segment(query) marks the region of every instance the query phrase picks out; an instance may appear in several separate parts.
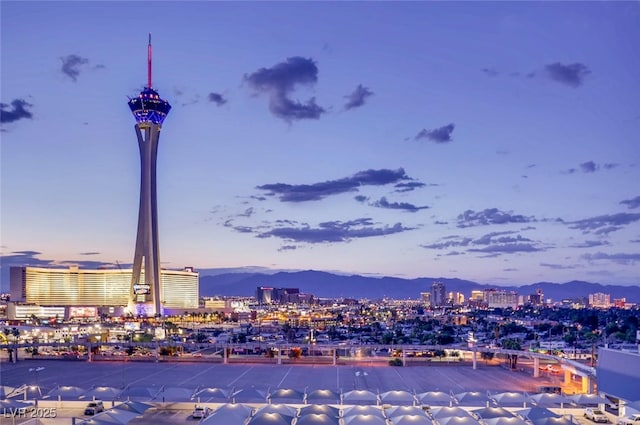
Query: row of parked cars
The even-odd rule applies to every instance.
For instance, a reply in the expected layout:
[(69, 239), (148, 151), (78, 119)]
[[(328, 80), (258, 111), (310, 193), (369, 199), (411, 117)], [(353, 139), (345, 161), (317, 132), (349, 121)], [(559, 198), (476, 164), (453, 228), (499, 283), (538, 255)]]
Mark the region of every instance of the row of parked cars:
[[(584, 417), (594, 422), (601, 423), (609, 423), (609, 419), (607, 415), (601, 410), (597, 408), (589, 408), (591, 407), (585, 409), (584, 413)], [(620, 418), (617, 422), (617, 425), (640, 425), (640, 414), (632, 414), (632, 415)]]

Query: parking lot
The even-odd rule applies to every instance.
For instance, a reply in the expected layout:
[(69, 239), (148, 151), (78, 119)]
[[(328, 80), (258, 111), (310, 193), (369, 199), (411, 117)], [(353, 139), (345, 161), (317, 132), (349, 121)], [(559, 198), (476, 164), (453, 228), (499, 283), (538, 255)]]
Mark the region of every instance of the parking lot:
[[(253, 364), (184, 363), (126, 362), (95, 362), (43, 360), (25, 360), (15, 364), (1, 363), (0, 385), (15, 387), (23, 385), (38, 385), (42, 390), (43, 395), (57, 386), (70, 385), (88, 389), (95, 386), (109, 386), (119, 388), (130, 386), (147, 386), (159, 390), (164, 386), (175, 386), (195, 389), (201, 387), (215, 387), (229, 390), (249, 388), (257, 388), (265, 391), (277, 388), (290, 388), (300, 390), (328, 389), (339, 392), (355, 390), (366, 390), (377, 393), (394, 390), (406, 390), (411, 392), (442, 391), (455, 394), (467, 391), (498, 392), (506, 391), (535, 392), (539, 386), (552, 384), (548, 378), (534, 378), (529, 374), (496, 366), (479, 365), (476, 371), (467, 365), (440, 365), (403, 367), (358, 365), (341, 366), (321, 365), (275, 365)], [(143, 418), (131, 420), (130, 425), (155, 424), (197, 423), (190, 416), (190, 403), (186, 409), (152, 409), (146, 412)], [(55, 418), (40, 419), (38, 423), (42, 425), (72, 424), (72, 418), (82, 418), (83, 409), (57, 409)], [(1, 424), (13, 424), (13, 418), (2, 418)], [(33, 424), (23, 419), (17, 419), (15, 424)], [(586, 424), (591, 423), (580, 416), (578, 422)]]

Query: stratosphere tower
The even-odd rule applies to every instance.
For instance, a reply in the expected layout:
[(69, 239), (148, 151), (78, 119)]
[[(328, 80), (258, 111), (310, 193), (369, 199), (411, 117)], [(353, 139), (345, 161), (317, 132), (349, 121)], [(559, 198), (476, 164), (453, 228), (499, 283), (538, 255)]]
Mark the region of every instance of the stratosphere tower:
[[(162, 295), (160, 287), (161, 271), (159, 249), (156, 166), (159, 138), (162, 125), (171, 108), (170, 104), (161, 98), (152, 85), (152, 55), (151, 34), (149, 34), (148, 51), (148, 79), (147, 84), (137, 97), (129, 99), (128, 104), (136, 120), (135, 129), (137, 137), (140, 156), (141, 175), (140, 182), (140, 197), (138, 221), (129, 304), (128, 308), (130, 312), (139, 315), (154, 316), (162, 313), (161, 300)], [(144, 281), (140, 280), (144, 264)]]

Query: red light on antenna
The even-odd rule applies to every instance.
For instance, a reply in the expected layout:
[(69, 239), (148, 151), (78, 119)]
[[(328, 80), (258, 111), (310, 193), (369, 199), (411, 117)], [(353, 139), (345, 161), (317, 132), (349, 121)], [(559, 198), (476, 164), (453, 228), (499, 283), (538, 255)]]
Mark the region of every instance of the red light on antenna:
[(151, 37), (151, 33), (149, 33), (148, 50), (148, 88), (152, 88), (152, 52)]

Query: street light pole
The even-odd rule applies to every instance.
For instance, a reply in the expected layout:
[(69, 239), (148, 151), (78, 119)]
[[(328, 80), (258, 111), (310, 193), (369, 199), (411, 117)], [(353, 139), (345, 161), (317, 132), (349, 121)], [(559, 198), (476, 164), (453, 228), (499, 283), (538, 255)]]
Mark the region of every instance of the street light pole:
[(38, 373), (43, 370), (45, 370), (45, 367), (38, 367), (34, 368), (29, 368), (29, 372), (35, 372), (36, 382), (36, 387), (38, 392), (40, 393), (40, 390), (38, 378)]

